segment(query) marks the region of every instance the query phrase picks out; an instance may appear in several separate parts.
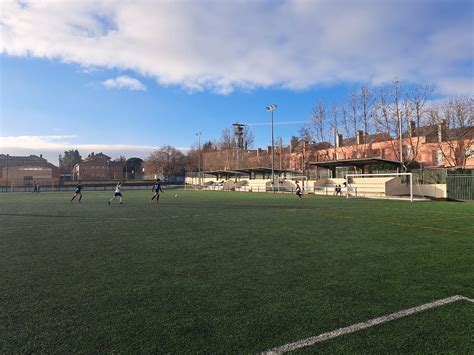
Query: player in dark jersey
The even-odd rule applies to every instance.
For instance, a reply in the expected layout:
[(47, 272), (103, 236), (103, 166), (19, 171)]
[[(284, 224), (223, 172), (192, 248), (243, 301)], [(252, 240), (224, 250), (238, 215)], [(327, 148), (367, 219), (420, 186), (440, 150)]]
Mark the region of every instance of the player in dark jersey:
[(72, 203), (74, 199), (78, 196), (79, 196), (79, 203), (81, 203), (82, 195), (81, 190), (82, 192), (82, 188), (81, 181), (78, 181), (78, 184), (76, 186), (76, 190), (74, 195), (71, 200), (71, 204)]
[(300, 198), (302, 198), (302, 191), (298, 181), (296, 181), (296, 195)]
[(150, 200), (150, 202), (154, 200), (156, 196), (156, 203), (158, 203), (160, 195), (163, 191), (161, 186), (161, 182), (160, 179), (157, 179), (156, 182), (153, 187), (152, 190), (152, 192), (156, 193), (154, 195)]

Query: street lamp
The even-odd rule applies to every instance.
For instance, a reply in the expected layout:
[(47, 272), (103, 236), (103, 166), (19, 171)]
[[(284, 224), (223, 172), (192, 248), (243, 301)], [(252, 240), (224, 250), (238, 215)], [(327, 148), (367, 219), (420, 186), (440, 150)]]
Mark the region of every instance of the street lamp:
[(274, 158), (275, 160), (274, 153), (274, 116), (273, 112), (277, 109), (277, 105), (275, 104), (271, 104), (267, 106), (266, 105), (266, 110), (271, 112), (272, 118), (272, 122), (271, 127), (272, 127), (271, 131), (272, 135), (272, 166), (271, 164), (272, 170), (272, 190), (273, 194), (275, 192), (274, 187)]
[(202, 184), (201, 167), (201, 151), (200, 138), (202, 133), (200, 132), (196, 132), (196, 136), (198, 137), (198, 175), (200, 183), (201, 186)]

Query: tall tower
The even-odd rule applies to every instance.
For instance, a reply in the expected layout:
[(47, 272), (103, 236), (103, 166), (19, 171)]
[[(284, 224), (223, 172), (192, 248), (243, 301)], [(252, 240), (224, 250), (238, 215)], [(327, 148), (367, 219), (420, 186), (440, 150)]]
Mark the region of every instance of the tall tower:
[(236, 147), (236, 168), (234, 169), (239, 169), (239, 163), (241, 152), (244, 147), (244, 126), (246, 125), (237, 122), (233, 124), (234, 130), (235, 139)]

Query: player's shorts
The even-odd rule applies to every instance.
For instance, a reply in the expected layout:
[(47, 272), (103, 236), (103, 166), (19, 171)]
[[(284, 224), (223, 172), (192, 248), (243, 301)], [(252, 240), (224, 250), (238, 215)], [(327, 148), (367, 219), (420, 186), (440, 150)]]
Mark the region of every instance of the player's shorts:
[(80, 194), (81, 192), (81, 190), (77, 190), (76, 189), (75, 194)]
[(114, 196), (117, 197), (122, 197), (122, 194), (119, 192), (115, 192)]

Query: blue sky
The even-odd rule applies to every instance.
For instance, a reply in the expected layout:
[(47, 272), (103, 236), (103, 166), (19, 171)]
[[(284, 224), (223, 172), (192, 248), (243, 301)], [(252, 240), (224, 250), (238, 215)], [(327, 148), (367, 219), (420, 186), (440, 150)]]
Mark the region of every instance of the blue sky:
[[(365, 84), (376, 86), (396, 78), (409, 84), (430, 82), (435, 85), (435, 97), (473, 94), (473, 2), (457, 0), (341, 1), (184, 1), (52, 1), (4, 0), (0, 6), (1, 49), (0, 114), (0, 152), (14, 154), (42, 153), (54, 162), (63, 149), (78, 148), (83, 156), (93, 151), (103, 151), (114, 157), (121, 155), (146, 157), (154, 148), (167, 144), (184, 149), (196, 143), (195, 132), (201, 131), (203, 140), (216, 140), (224, 128), (237, 121), (247, 123), (270, 122), (270, 116), (264, 107), (270, 103), (277, 103), (276, 122), (309, 120), (314, 103), (319, 100), (331, 101), (345, 96), (350, 89)], [(271, 143), (270, 126), (254, 125), (255, 145), (262, 147)], [(292, 135), (297, 135), (300, 124), (276, 124), (275, 134), (287, 143)]]

